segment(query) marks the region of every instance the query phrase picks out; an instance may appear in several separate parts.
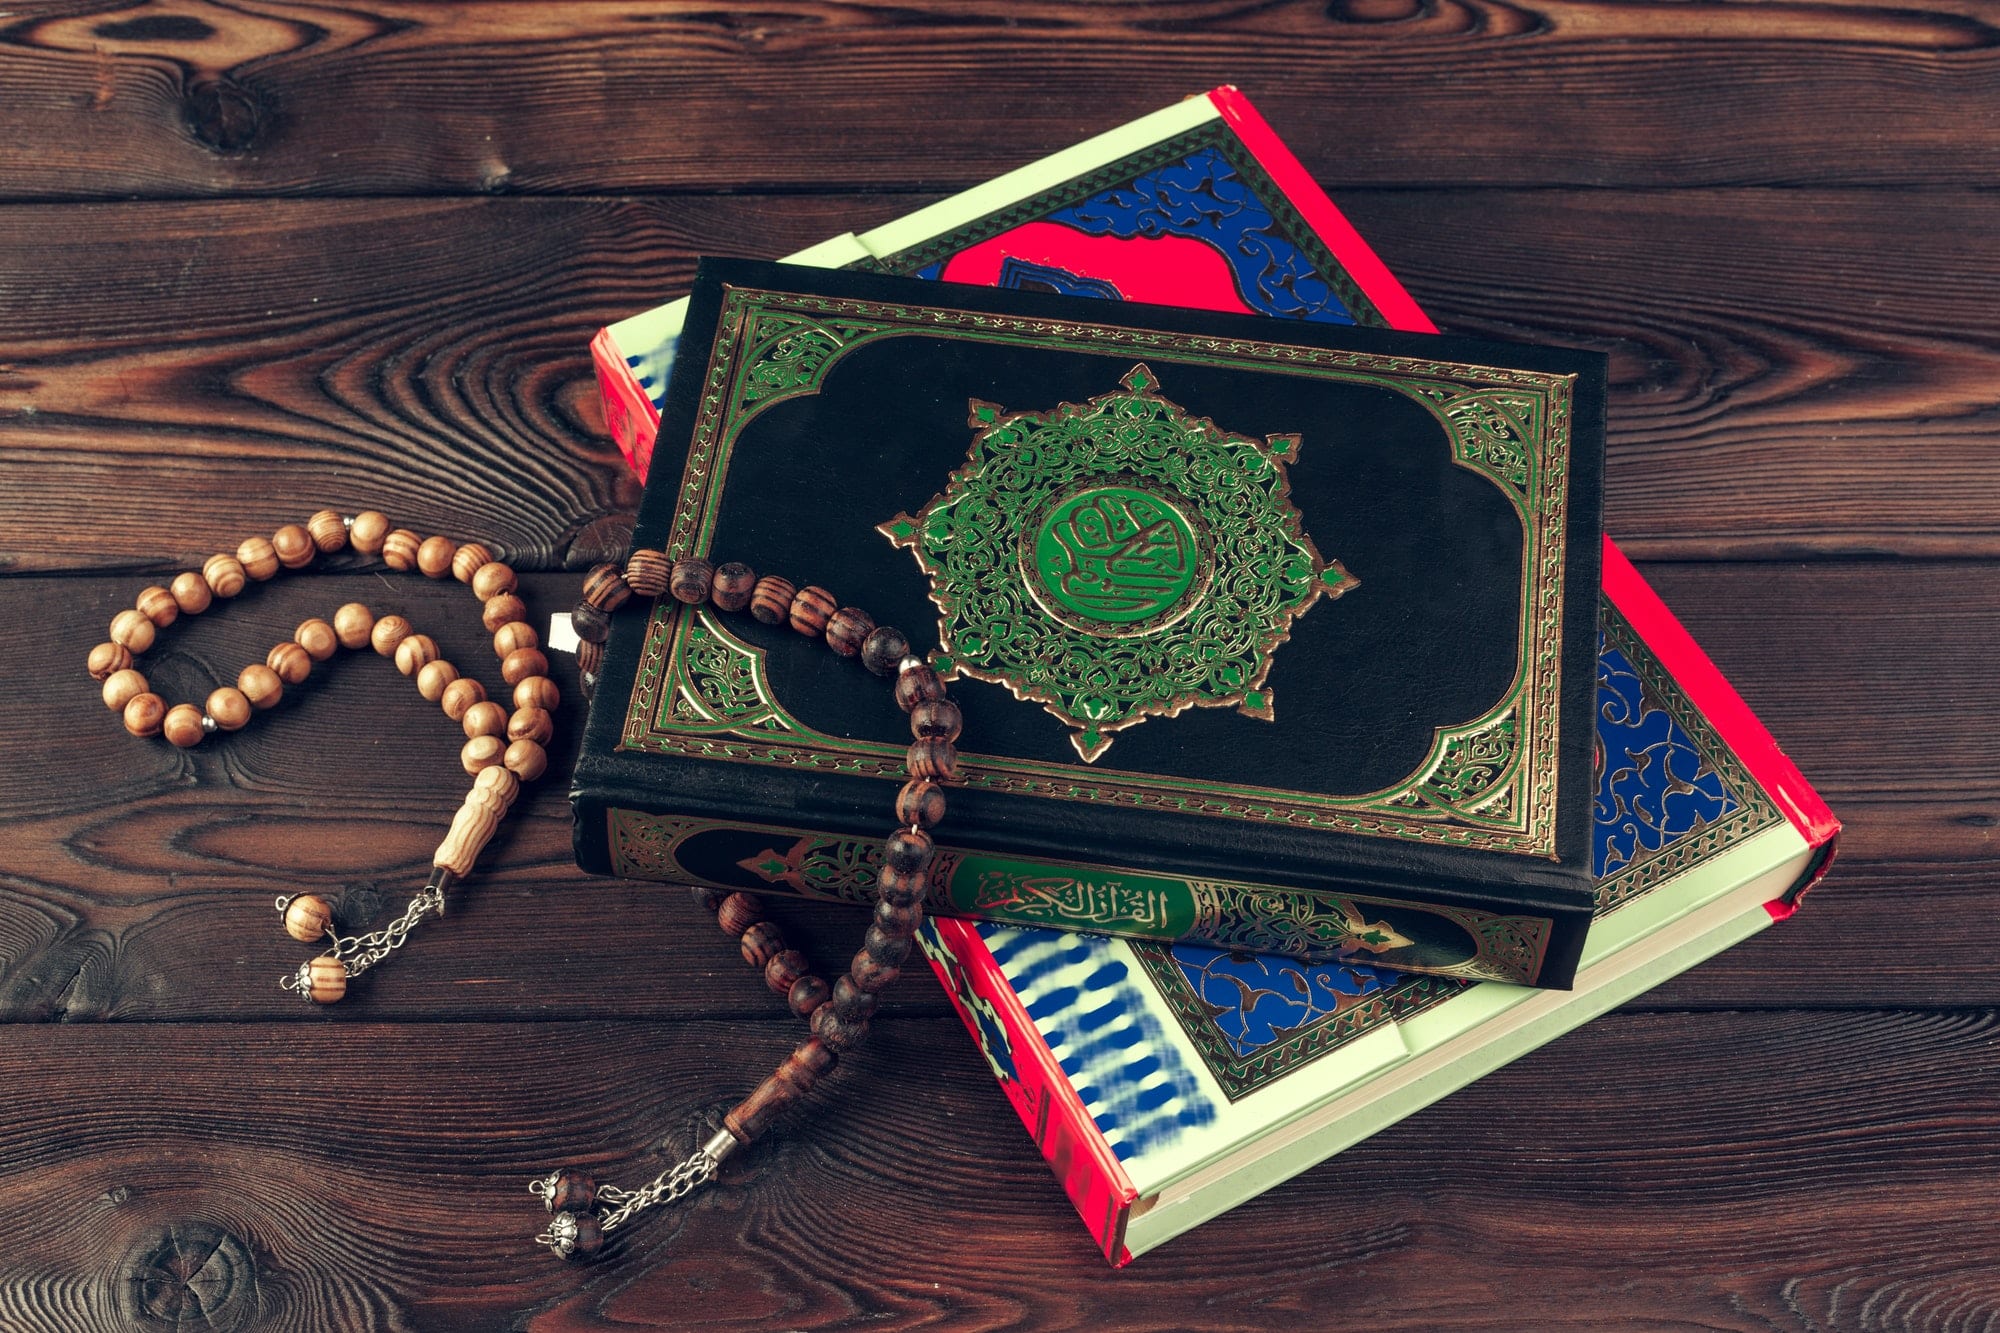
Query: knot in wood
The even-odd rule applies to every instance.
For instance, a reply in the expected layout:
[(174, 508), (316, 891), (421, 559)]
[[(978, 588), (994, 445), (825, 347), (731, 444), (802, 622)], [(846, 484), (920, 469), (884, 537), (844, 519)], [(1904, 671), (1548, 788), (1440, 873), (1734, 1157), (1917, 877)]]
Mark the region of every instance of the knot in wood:
[(266, 116), (258, 98), (242, 85), (224, 76), (200, 80), (189, 87), (183, 99), (183, 121), (190, 135), (203, 146), (218, 154), (234, 155), (246, 152), (256, 144), (264, 128)]
[(173, 1328), (221, 1333), (254, 1328), (256, 1320), (256, 1265), (252, 1253), (242, 1241), (210, 1223), (192, 1221), (171, 1224), (148, 1233), (134, 1246), (121, 1270), (120, 1304), (130, 1325), (143, 1328)]

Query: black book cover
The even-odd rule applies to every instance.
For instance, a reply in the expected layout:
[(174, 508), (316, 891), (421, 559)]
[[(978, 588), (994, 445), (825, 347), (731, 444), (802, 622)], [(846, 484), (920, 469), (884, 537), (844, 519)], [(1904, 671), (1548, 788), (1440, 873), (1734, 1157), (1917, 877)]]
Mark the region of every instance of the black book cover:
[[(633, 545), (752, 564), (901, 627), (949, 678), (966, 723), (932, 894), (934, 910), (1552, 986), (1568, 985), (1591, 913), (1592, 749), (1605, 370), (1602, 356), (1566, 350), (1328, 326), (737, 261), (704, 261), (694, 291)], [(788, 629), (667, 599), (617, 616), (576, 776), (577, 851), (586, 869), (865, 901), (910, 734), (884, 682)]]

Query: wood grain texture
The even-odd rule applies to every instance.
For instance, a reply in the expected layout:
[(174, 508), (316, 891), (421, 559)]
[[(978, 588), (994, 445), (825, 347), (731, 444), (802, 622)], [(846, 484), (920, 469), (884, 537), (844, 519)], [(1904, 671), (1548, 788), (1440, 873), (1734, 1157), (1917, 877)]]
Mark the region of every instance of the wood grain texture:
[(1966, 111), (2000, 91), (2000, 26), (1977, 0), (1938, 0), (1899, 9), (1850, 0), (1771, 5), (1379, 0), (1178, 0), (1076, 7), (1047, 0), (876, 4), (782, 0), (756, 8), (632, 3), (437, 5), (401, 0), (345, 5), (178, 0), (137, 12), (112, 0), (17, 8), (0, 29), (0, 138), (18, 145), (62, 144), (64, 151), (20, 156), (0, 187), (14, 198), (340, 193), (635, 192), (762, 188), (960, 188), (1220, 82), (1244, 85), (1328, 183), (1352, 185), (1986, 184), (2000, 123)]

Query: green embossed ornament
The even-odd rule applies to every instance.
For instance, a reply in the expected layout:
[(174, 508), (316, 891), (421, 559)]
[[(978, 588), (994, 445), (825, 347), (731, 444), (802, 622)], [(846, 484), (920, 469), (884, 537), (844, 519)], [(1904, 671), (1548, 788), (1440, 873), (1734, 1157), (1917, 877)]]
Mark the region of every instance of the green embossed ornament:
[(1338, 562), (1321, 558), (1291, 501), (1286, 467), (1300, 442), (1294, 434), (1261, 439), (1232, 434), (1161, 396), (1151, 370), (1138, 364), (1121, 380), (1122, 390), (1047, 411), (1008, 413), (995, 404), (973, 401), (968, 422), (975, 430), (967, 462), (916, 516), (900, 514), (879, 527), (894, 544), (913, 550), (940, 611), (940, 671), (1003, 685), (1073, 727), (1072, 743), (1086, 763), (1104, 754), (1117, 730), (1193, 707), (1231, 706), (1267, 721), (1275, 715), (1265, 676), (1293, 621), (1322, 596), (1337, 597), (1359, 584)]

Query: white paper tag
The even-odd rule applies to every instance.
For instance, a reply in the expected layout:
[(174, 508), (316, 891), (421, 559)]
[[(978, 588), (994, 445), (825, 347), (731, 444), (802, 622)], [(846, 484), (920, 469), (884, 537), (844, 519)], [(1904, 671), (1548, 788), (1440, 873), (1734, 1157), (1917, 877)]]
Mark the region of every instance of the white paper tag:
[(563, 612), (553, 615), (550, 620), (548, 632), (545, 638), (545, 646), (551, 650), (574, 654), (577, 650), (581, 642), (573, 627), (570, 613)]

